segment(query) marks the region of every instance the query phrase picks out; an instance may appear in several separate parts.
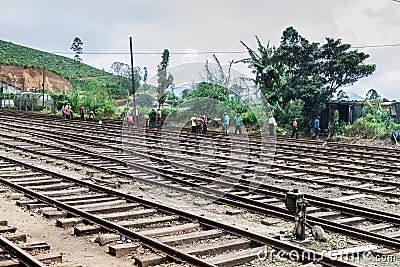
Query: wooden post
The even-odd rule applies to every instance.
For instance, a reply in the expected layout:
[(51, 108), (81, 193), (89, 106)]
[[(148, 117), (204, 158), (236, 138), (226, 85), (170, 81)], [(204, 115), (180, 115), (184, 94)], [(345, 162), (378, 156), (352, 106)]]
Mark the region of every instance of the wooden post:
[(132, 85), (133, 103), (133, 109), (134, 123), (137, 127), (138, 125), (138, 116), (136, 106), (136, 101), (135, 97), (136, 91), (135, 92), (134, 74), (133, 57), (132, 39), (132, 37), (130, 37), (130, 49), (131, 63), (131, 67)]
[(45, 82), (45, 68), (43, 68), (42, 73), (42, 82), (43, 80), (42, 85), (42, 111), (45, 107), (44, 108), (45, 99), (44, 101), (45, 90), (44, 86)]

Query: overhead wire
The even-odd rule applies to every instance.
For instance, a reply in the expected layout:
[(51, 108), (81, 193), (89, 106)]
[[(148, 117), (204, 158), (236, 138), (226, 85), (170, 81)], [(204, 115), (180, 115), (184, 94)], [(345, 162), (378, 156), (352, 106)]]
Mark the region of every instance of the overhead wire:
[[(169, 52), (169, 54), (180, 55), (211, 54), (240, 54), (247, 53), (247, 51), (202, 51), (198, 52)], [(104, 55), (128, 55), (131, 53), (127, 52), (83, 52), (79, 54), (95, 54)], [(133, 52), (133, 54), (138, 55), (159, 55), (163, 53), (161, 52)], [(49, 53), (58, 54), (75, 54), (77, 53), (71, 52), (51, 52)]]
[(352, 46), (352, 48), (377, 48), (392, 47), (396, 47), (400, 46), (400, 44), (383, 44), (379, 45), (372, 45), (356, 46)]
[[(247, 51), (201, 51), (197, 52), (193, 51), (194, 52), (171, 52), (168, 54), (175, 55), (192, 55), (213, 54), (246, 54), (249, 52)], [(359, 49), (368, 48), (375, 48), (396, 47), (400, 47), (400, 43), (396, 44), (387, 44), (371, 45), (355, 46), (351, 46), (351, 48)], [(131, 53), (127, 52), (83, 52), (79, 54), (92, 55), (128, 55)], [(133, 52), (134, 55), (160, 55), (163, 53), (161, 52)], [(58, 54), (75, 54), (77, 53), (71, 52), (51, 52), (49, 53)]]

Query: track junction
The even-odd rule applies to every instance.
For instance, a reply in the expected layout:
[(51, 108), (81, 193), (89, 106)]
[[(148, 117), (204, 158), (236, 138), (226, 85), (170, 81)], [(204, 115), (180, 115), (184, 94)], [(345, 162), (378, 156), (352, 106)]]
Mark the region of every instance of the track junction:
[[(266, 138), (256, 134), (226, 136), (211, 131), (207, 136), (193, 135), (185, 130), (168, 127), (161, 129), (129, 128), (120, 121), (66, 121), (56, 116), (12, 111), (0, 111), (0, 145), (5, 151), (0, 158), (0, 183), (29, 197), (20, 199), (17, 204), (28, 209), (41, 209), (44, 216), (55, 220), (59, 227), (74, 227), (75, 236), (98, 235), (98, 242), (109, 245), (109, 253), (118, 256), (131, 254), (139, 266), (170, 263), (197, 266), (253, 266), (265, 253), (265, 248), (289, 259), (295, 254), (300, 265), (314, 262), (326, 266), (374, 266), (374, 258), (392, 256), (397, 257), (400, 246), (399, 178), (400, 174), (400, 161), (396, 152), (388, 149), (317, 141), (282, 138)], [(261, 218), (274, 217), (276, 224), (291, 231), (294, 218), (284, 206), (285, 194), (296, 187), (303, 191), (308, 202), (307, 222), (321, 226), (336, 243), (329, 251), (321, 249), (323, 245), (315, 240), (314, 247), (289, 241), (285, 234), (262, 234), (190, 212), (190, 207), (206, 206), (214, 203), (231, 207), (230, 214), (234, 216), (244, 210)], [(56, 165), (82, 172), (85, 179), (75, 178), (30, 162), (28, 158), (52, 166)], [(344, 256), (368, 253), (369, 259), (347, 260)], [(136, 188), (144, 194), (135, 196), (132, 192)], [(136, 253), (139, 247), (146, 248), (145, 253)], [(338, 258), (333, 253), (343, 253)], [(345, 239), (345, 245), (337, 243)]]

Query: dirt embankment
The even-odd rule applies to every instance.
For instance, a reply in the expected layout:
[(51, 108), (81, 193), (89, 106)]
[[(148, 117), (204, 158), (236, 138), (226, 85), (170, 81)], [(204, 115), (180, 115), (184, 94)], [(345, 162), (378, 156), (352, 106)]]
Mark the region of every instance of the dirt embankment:
[[(18, 66), (0, 65), (1, 71), (1, 81), (9, 84), (15, 87), (20, 88), (24, 90), (30, 89), (32, 92), (36, 89), (41, 89), (43, 81), (43, 70), (38, 68), (31, 68)], [(68, 80), (50, 71), (45, 70), (44, 75), (44, 89), (54, 92), (71, 91), (72, 87)]]

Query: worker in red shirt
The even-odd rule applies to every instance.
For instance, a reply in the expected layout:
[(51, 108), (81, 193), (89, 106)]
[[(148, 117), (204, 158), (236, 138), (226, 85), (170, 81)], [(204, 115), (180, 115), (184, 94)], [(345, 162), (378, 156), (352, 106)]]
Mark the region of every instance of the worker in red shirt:
[(204, 121), (201, 117), (197, 116), (195, 120), (196, 128), (196, 132), (197, 134), (201, 134), (202, 132), (202, 125)]

